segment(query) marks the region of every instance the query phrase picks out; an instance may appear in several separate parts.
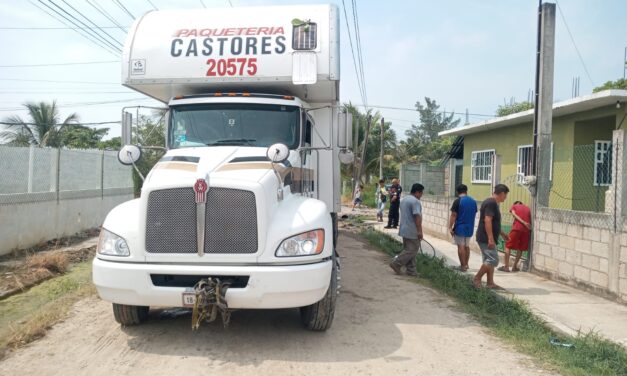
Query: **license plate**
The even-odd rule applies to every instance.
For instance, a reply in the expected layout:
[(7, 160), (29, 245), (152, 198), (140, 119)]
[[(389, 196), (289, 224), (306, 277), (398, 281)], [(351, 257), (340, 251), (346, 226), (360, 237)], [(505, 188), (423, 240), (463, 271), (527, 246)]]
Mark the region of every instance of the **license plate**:
[(182, 295), (182, 302), (184, 307), (193, 307), (196, 301), (196, 296), (195, 292), (183, 292)]

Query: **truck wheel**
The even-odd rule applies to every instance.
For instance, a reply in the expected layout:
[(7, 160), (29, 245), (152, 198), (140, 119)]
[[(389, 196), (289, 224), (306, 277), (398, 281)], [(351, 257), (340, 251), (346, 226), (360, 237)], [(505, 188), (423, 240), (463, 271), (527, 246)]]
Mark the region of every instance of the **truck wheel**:
[(323, 299), (309, 306), (303, 307), (300, 308), (301, 320), (304, 326), (308, 329), (314, 331), (325, 331), (331, 327), (333, 321), (335, 308), (337, 297), (338, 280), (337, 279), (337, 264), (334, 257), (331, 279), (329, 287)]
[(139, 306), (125, 305), (113, 303), (113, 311), (115, 320), (119, 323), (124, 326), (128, 326), (137, 325), (144, 321), (148, 317), (149, 307), (145, 306)]

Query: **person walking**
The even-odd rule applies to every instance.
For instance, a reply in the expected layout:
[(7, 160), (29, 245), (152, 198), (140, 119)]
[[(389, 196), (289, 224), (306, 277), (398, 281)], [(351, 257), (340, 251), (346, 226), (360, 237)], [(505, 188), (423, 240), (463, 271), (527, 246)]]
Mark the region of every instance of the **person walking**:
[(397, 178), (392, 179), (392, 185), (390, 188), (389, 196), (390, 200), (390, 206), (388, 214), (388, 224), (383, 228), (390, 229), (390, 228), (397, 229), (399, 222), (399, 215), (401, 196), (402, 189)]
[(400, 203), (400, 215), (401, 213), (399, 233), (403, 241), (403, 250), (389, 265), (396, 274), (401, 274), (401, 268), (405, 266), (407, 275), (412, 276), (416, 276), (416, 257), (420, 247), (420, 243), (423, 237), (422, 224), (422, 208), (420, 200), (423, 194), (424, 186), (418, 183), (412, 184), (410, 195), (402, 199)]
[(383, 214), (385, 206), (387, 199), (388, 193), (385, 187), (385, 179), (380, 179), (375, 191), (375, 202), (377, 210), (377, 222), (383, 222)]
[(505, 245), (504, 265), (497, 269), (500, 271), (510, 272), (509, 263), (510, 255), (512, 249), (517, 251), (513, 267), (511, 270), (515, 272), (519, 271), (518, 264), (522, 256), (523, 252), (528, 250), (531, 231), (531, 211), (529, 207), (525, 205), (520, 201), (515, 201), (511, 208), (510, 212), (514, 218), (512, 229), (509, 234), (509, 239)]
[(359, 208), (361, 208), (362, 201), (361, 194), (362, 196), (363, 185), (361, 184), (359, 184), (356, 188), (354, 196), (354, 198), (352, 210), (354, 211), (356, 206)]
[(479, 222), (476, 234), (476, 240), (481, 250), (483, 263), (473, 279), (473, 285), (477, 288), (481, 287), (481, 282), (483, 275), (487, 274), (487, 287), (493, 289), (501, 288), (494, 283), (494, 270), (499, 262), (499, 257), (496, 245), (500, 235), (507, 241), (508, 237), (501, 229), (501, 216), (499, 207), (499, 203), (505, 202), (509, 189), (505, 184), (497, 184), (494, 188), (493, 195), (483, 201), (481, 205)]
[(451, 207), (451, 212), (449, 222), (449, 228), (452, 236), (458, 249), (458, 256), (460, 263), (460, 271), (467, 271), (469, 267), (470, 247), (470, 241), (474, 231), (475, 218), (477, 211), (477, 204), (475, 200), (467, 194), (468, 189), (466, 185), (461, 184), (456, 187), (457, 198), (453, 203)]

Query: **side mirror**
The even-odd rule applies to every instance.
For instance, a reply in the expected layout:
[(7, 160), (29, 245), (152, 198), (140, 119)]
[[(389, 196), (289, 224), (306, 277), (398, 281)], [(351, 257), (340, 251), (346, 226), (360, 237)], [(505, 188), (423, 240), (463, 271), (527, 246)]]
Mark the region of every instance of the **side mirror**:
[(118, 153), (118, 159), (121, 164), (126, 165), (133, 165), (140, 160), (142, 153), (141, 149), (135, 145), (125, 145)]
[(338, 133), (337, 140), (338, 138), (337, 146), (341, 149), (350, 149), (352, 146), (352, 114), (348, 113), (338, 113)]
[(354, 162), (354, 154), (352, 151), (348, 150), (341, 150), (339, 153), (338, 157), (341, 163), (346, 165), (351, 164)]
[(276, 163), (281, 163), (288, 159), (289, 155), (289, 148), (284, 144), (280, 143), (276, 143), (268, 147), (266, 155), (271, 162)]

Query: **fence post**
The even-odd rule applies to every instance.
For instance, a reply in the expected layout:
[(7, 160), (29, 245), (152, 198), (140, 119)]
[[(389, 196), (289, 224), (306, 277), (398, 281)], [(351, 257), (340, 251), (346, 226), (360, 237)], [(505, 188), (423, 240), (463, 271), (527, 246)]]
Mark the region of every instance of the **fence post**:
[(35, 159), (35, 147), (34, 145), (30, 145), (29, 150), (29, 163), (27, 191), (28, 193), (32, 193), (33, 191), (34, 169)]
[(60, 165), (61, 153), (61, 149), (60, 147), (56, 149), (56, 166), (55, 164), (56, 169), (55, 170), (56, 172), (54, 181), (55, 185), (56, 199), (57, 205), (59, 204), (60, 196), (59, 191), (60, 193), (60, 172), (61, 170)]
[(101, 169), (100, 184), (101, 196), (101, 200), (105, 199), (104, 198), (104, 173), (105, 175), (104, 169), (105, 151), (104, 148), (101, 152), (100, 171)]
[(627, 174), (625, 170), (626, 166), (624, 162), (627, 155), (625, 148), (627, 141), (625, 130), (614, 130), (612, 140), (612, 182), (609, 191), (613, 206), (608, 214), (611, 215), (613, 224), (610, 235), (608, 262), (608, 289), (612, 292), (620, 295), (620, 287), (619, 283), (620, 279), (621, 237), (623, 230), (623, 217), (625, 213), (624, 208), (624, 201), (627, 197), (627, 185), (622, 184)]
[(494, 187), (501, 182), (501, 156), (494, 153), (493, 157), (491, 183), (491, 194), (494, 190)]

